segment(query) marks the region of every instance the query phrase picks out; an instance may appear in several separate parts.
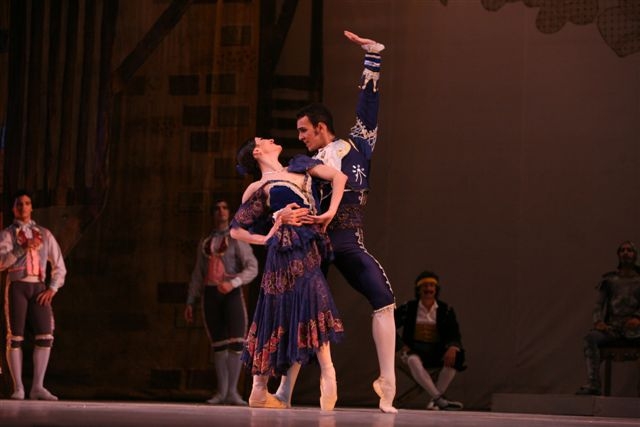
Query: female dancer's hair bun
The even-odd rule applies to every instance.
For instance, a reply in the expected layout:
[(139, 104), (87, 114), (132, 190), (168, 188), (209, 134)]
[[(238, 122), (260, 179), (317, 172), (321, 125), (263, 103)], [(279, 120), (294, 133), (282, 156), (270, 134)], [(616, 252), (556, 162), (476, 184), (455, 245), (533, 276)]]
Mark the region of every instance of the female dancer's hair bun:
[(251, 138), (245, 141), (238, 151), (237, 156), (237, 161), (236, 170), (242, 175), (249, 175), (256, 177), (260, 175), (260, 169), (257, 162), (253, 156), (253, 151), (255, 147), (255, 138)]

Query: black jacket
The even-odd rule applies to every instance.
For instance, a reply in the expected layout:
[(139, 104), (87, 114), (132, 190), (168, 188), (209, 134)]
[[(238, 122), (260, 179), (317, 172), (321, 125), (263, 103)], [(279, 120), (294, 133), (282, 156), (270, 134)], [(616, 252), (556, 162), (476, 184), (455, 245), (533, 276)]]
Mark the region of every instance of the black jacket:
[[(443, 353), (451, 346), (457, 347), (461, 350), (459, 354), (460, 360), (456, 363), (459, 370), (465, 369), (464, 362), (464, 350), (462, 345), (460, 329), (454, 309), (445, 302), (437, 299), (438, 307), (436, 313), (436, 326), (440, 339), (440, 346)], [(410, 348), (412, 352), (419, 353), (415, 346), (414, 336), (419, 300), (412, 300), (396, 308), (395, 313), (396, 330), (402, 329), (401, 334), (397, 335), (396, 344), (396, 350), (399, 350), (404, 345)]]

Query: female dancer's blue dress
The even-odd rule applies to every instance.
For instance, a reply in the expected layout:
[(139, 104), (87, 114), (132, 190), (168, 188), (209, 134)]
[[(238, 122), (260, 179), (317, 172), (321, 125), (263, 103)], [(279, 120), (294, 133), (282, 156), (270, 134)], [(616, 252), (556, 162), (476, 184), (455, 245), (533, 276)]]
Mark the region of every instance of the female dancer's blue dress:
[[(321, 269), (323, 259), (332, 255), (327, 235), (317, 224), (300, 226), (281, 225), (278, 230), (266, 243), (267, 252), (260, 292), (252, 323), (249, 329), (242, 359), (250, 367), (253, 375), (282, 375), (295, 362), (306, 364), (321, 345), (328, 342), (337, 342), (343, 335), (343, 326), (326, 280)], [(232, 222), (232, 227), (264, 231), (265, 225), (269, 230), (273, 222), (272, 214), (293, 202), (310, 209), (311, 215), (316, 213), (316, 202), (313, 195), (312, 178), (306, 171), (322, 162), (299, 155), (288, 165), (288, 171), (305, 174), (304, 183), (301, 187), (287, 180), (267, 180), (238, 210)]]

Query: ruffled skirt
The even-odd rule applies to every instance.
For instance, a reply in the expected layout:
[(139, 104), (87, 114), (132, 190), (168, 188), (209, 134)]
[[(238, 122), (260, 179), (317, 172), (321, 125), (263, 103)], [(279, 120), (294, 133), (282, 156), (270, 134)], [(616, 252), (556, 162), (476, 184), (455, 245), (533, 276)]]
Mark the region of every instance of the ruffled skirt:
[(252, 375), (282, 375), (295, 362), (306, 364), (314, 355), (320, 346), (328, 342), (337, 342), (341, 339), (344, 329), (327, 282), (321, 270), (322, 261), (331, 255), (328, 237), (316, 227), (299, 227), (284, 225), (278, 231), (267, 243), (267, 254), (260, 292), (253, 320), (250, 326), (242, 359), (251, 369)]

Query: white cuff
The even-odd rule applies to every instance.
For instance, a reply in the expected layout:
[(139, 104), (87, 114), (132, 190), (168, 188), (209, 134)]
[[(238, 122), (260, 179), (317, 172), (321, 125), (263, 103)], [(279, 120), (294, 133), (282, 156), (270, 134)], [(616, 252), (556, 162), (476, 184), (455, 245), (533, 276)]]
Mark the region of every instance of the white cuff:
[(373, 43), (362, 45), (362, 47), (366, 52), (371, 53), (378, 53), (382, 52), (385, 48), (384, 44), (379, 43), (375, 42), (377, 43)]
[(280, 216), (281, 211), (285, 209), (286, 208), (283, 208), (277, 211), (272, 214), (272, 218), (275, 224), (276, 220), (277, 221), (279, 214)]
[(235, 288), (242, 286), (242, 279), (238, 278), (240, 277), (236, 277), (230, 280), (231, 285)]

